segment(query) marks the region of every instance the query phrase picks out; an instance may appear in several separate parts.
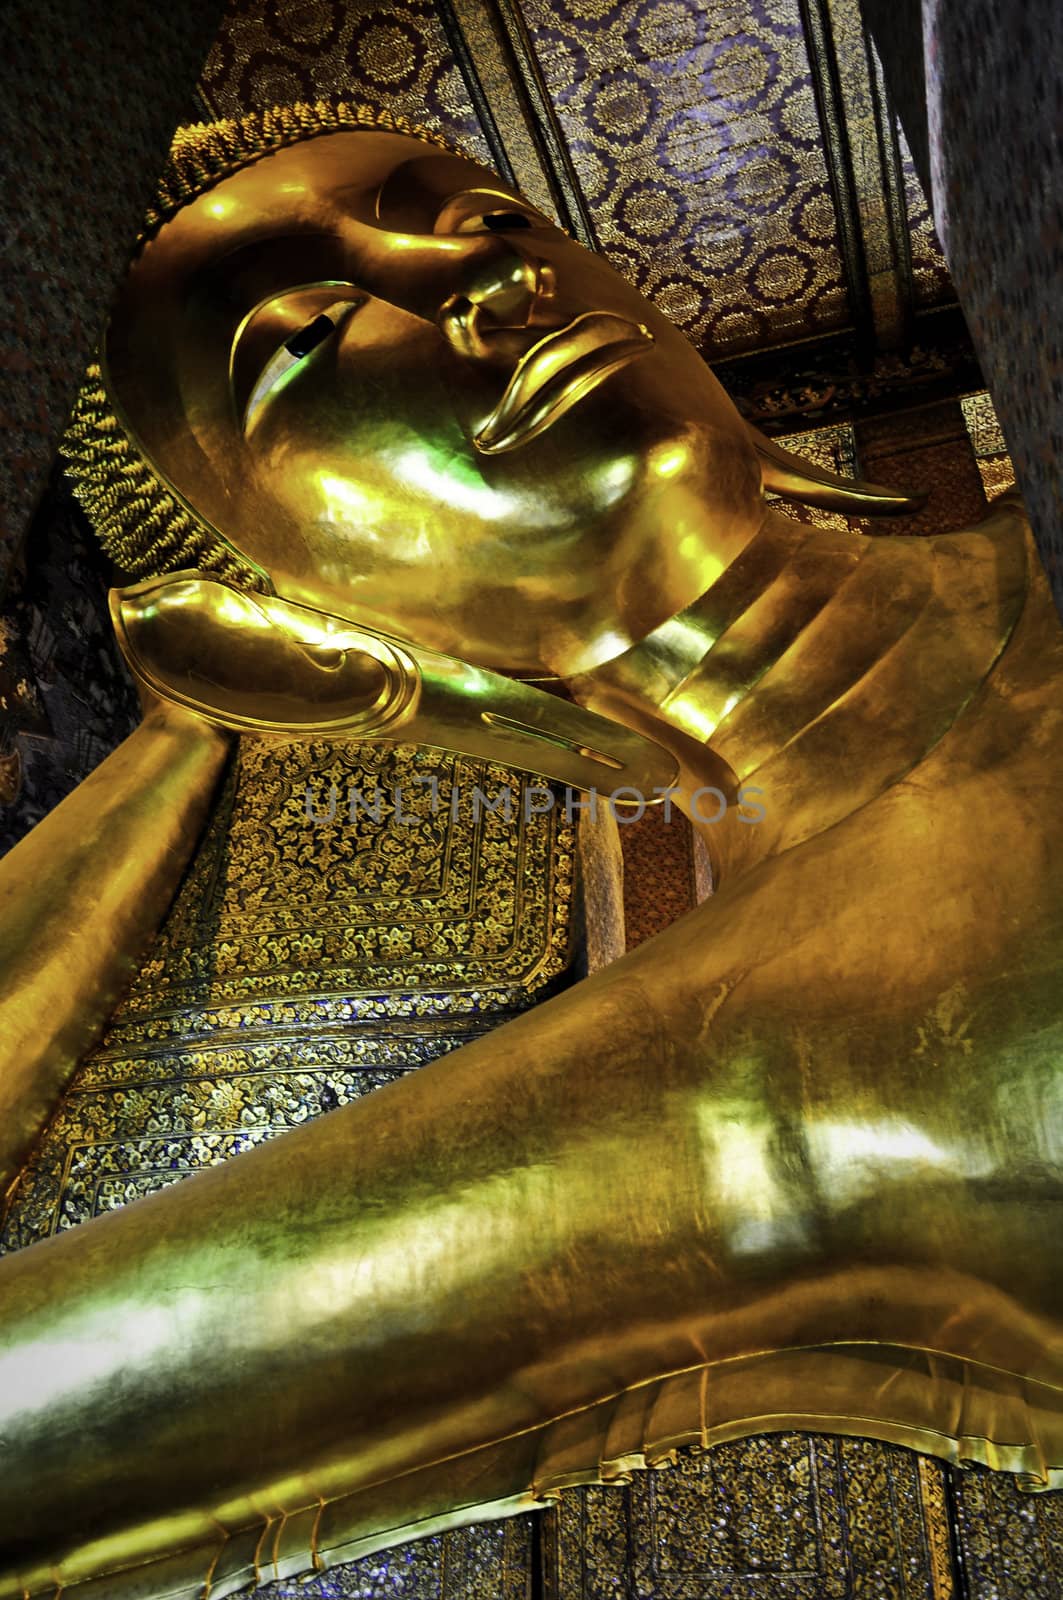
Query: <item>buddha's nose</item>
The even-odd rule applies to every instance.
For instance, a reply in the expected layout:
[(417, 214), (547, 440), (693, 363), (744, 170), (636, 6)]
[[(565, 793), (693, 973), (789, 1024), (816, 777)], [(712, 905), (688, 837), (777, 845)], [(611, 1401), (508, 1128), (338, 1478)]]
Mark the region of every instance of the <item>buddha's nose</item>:
[(462, 354), (484, 358), (502, 354), (513, 340), (505, 338), (540, 323), (549, 317), (549, 303), (557, 292), (553, 266), (532, 254), (507, 243), (504, 247), (479, 260), (465, 278), (460, 289), (445, 299), (436, 318), (445, 337)]

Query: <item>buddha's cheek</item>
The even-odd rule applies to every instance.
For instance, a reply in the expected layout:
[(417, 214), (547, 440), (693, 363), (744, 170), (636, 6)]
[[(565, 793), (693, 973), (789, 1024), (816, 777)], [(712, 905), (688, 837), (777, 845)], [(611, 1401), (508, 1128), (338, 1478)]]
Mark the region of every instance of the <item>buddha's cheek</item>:
[(620, 653), (698, 597), (755, 531), (761, 514), (758, 470), (743, 431), (726, 415), (680, 420), (666, 407), (656, 354), (605, 380), (537, 435), (509, 451), (485, 455), (473, 443), (477, 426), (501, 379), (411, 337), (389, 353), (371, 345), (308, 365), (270, 405), (252, 439), (257, 517), (242, 519), (240, 545), (269, 570), (281, 592), (479, 664), (513, 670), (583, 671)]

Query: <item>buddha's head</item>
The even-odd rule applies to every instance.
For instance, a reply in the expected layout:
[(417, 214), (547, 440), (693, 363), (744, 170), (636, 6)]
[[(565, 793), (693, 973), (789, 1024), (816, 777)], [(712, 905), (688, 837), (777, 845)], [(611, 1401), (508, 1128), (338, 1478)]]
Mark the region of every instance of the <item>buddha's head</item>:
[(95, 521), (123, 565), (140, 577), (194, 565), (479, 663), (515, 672), (580, 672), (616, 655), (701, 594), (755, 532), (763, 514), (759, 460), (739, 415), (689, 342), (602, 258), (585, 250), (488, 170), (429, 139), (335, 107), (300, 108), (181, 134), (155, 215), (118, 299), (104, 342), (101, 383), (87, 385), (73, 431), (76, 475)]

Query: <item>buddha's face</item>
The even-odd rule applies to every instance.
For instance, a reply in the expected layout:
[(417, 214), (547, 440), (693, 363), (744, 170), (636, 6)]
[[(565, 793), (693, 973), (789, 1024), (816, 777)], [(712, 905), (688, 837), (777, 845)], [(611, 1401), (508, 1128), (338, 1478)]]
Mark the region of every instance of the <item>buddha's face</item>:
[(401, 134), (358, 131), (324, 135), (270, 155), (216, 185), (162, 228), (131, 271), (107, 335), (106, 362), (111, 396), (147, 456), (182, 498), (270, 575), (278, 593), (504, 671), (577, 672), (616, 655), (701, 594), (752, 535), (762, 515), (759, 470), (743, 424), (711, 373), (677, 330), (601, 259), (576, 244), (485, 169)]

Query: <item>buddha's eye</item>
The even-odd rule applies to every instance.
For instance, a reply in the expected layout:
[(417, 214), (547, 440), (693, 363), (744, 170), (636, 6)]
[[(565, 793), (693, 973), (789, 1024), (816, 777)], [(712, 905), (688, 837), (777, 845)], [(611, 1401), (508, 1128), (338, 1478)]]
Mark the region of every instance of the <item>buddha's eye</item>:
[(533, 208), (501, 192), (483, 189), (465, 191), (450, 198), (442, 207), (435, 221), (434, 230), (437, 234), (461, 234), (504, 233), (555, 226), (550, 219)]
[(236, 404), (244, 435), (250, 435), (267, 401), (283, 382), (335, 333), (344, 319), (363, 299), (353, 295), (321, 305), (321, 290), (302, 289), (287, 297), (281, 297), (262, 306), (245, 323), (235, 339), (231, 374)]
[(463, 218), (455, 225), (454, 232), (461, 234), (488, 232), (506, 233), (546, 225), (545, 219), (535, 219), (523, 212), (512, 210), (498, 210), (478, 213)]
[(285, 343), (284, 349), (289, 355), (298, 360), (304, 357), (336, 329), (337, 323), (327, 312), (322, 312), (307, 324)]
[(527, 229), (532, 227), (531, 219), (522, 213), (509, 211), (501, 211), (484, 214), (481, 219), (482, 224), (487, 230), (502, 232), (518, 229)]

